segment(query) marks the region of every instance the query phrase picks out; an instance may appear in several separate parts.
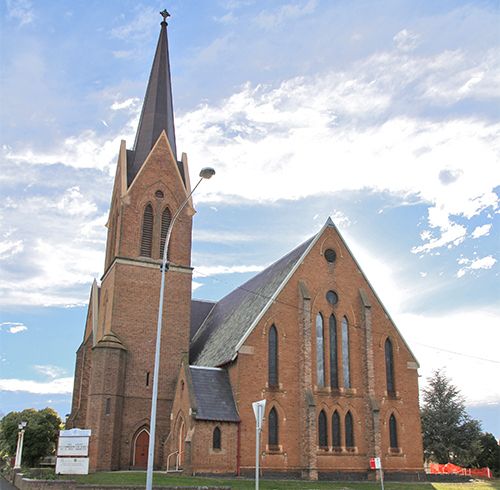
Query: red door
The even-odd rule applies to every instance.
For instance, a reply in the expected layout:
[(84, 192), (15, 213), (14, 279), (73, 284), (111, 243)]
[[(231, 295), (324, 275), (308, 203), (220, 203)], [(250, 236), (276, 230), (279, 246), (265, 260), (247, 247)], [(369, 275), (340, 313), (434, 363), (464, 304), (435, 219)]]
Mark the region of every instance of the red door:
[(145, 429), (138, 434), (135, 441), (134, 454), (134, 460), (133, 464), (134, 468), (141, 469), (147, 468), (148, 455), (149, 441), (149, 434)]

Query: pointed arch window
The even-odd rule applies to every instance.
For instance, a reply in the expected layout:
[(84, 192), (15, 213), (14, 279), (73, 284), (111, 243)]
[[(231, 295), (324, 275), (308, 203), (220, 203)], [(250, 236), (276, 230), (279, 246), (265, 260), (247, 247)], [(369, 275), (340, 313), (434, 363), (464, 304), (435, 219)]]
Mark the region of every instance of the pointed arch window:
[(396, 449), (399, 447), (398, 443), (397, 426), (397, 422), (394, 414), (391, 414), (389, 421), (389, 430), (390, 448), (392, 449)]
[(166, 237), (169, 229), (172, 217), (168, 207), (163, 210), (161, 222), (160, 245), (160, 258), (163, 258), (164, 249)]
[(279, 387), (278, 370), (278, 334), (276, 326), (272, 325), (269, 331), (268, 346), (268, 381), (269, 387)]
[(213, 435), (212, 448), (215, 450), (220, 450), (221, 448), (221, 431), (219, 427), (218, 426), (214, 428)]
[(346, 413), (345, 420), (345, 446), (348, 448), (354, 447), (354, 435), (353, 418), (351, 413), (350, 411)]
[(143, 218), (142, 232), (141, 239), (140, 255), (146, 257), (151, 257), (152, 253), (153, 227), (153, 209), (151, 204), (148, 204), (145, 208)]
[(316, 319), (316, 353), (317, 375), (317, 383), (318, 387), (325, 387), (325, 377), (324, 360), (325, 356), (324, 349), (324, 325), (322, 313), (318, 313)]
[(335, 410), (332, 417), (332, 443), (333, 447), (340, 447), (341, 445), (340, 418), (338, 411)]
[(344, 388), (351, 388), (350, 362), (349, 337), (349, 332), (348, 321), (346, 317), (343, 317), (342, 324), (342, 360), (343, 376), (343, 380)]
[(279, 425), (278, 416), (275, 406), (269, 411), (268, 422), (268, 445), (271, 447), (277, 447), (279, 444)]
[(330, 384), (331, 388), (336, 389), (339, 387), (338, 378), (338, 361), (337, 338), (337, 331), (336, 318), (332, 313), (329, 320), (329, 330), (330, 352)]
[(327, 419), (324, 410), (321, 410), (321, 411), (318, 418), (318, 443), (321, 448), (324, 448), (328, 447), (327, 424)]
[(394, 396), (395, 394), (394, 368), (393, 348), (391, 340), (388, 337), (385, 342), (385, 358), (386, 376), (387, 390), (388, 394)]

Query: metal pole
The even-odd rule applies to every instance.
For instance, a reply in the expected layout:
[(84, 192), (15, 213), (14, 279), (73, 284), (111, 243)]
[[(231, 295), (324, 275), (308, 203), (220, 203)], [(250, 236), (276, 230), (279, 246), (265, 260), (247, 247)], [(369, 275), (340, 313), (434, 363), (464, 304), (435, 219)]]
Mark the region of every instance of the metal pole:
[(379, 470), (380, 474), (381, 488), (381, 490), (384, 490), (384, 486), (383, 471), (381, 467)]
[(18, 433), (18, 438), (16, 451), (16, 455), (14, 469), (19, 469), (21, 468), (22, 458), (23, 445), (24, 435), (25, 430), (21, 429)]
[(155, 449), (156, 416), (158, 393), (158, 380), (160, 360), (161, 335), (165, 284), (165, 273), (168, 266), (168, 248), (173, 226), (177, 218), (189, 200), (196, 189), (203, 179), (202, 176), (196, 185), (176, 212), (173, 217), (169, 227), (165, 241), (161, 269), (161, 281), (157, 327), (156, 340), (155, 357), (151, 411), (150, 424), (150, 433), (148, 453), (147, 475), (146, 486), (146, 490), (151, 490), (153, 482), (154, 455)]
[[(256, 422), (256, 459), (255, 480), (255, 490), (259, 490), (259, 463), (260, 457), (259, 459), (260, 451), (260, 431), (259, 422)], [(260, 421), (260, 416), (261, 406), (258, 406), (259, 419)]]

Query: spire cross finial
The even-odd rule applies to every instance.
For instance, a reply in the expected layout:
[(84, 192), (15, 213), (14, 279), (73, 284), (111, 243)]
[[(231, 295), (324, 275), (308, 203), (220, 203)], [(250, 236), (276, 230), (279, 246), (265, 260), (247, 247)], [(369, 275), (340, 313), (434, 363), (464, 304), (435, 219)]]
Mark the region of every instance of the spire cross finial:
[(166, 22), (166, 19), (171, 16), (170, 15), (169, 13), (165, 8), (164, 10), (160, 12), (160, 14), (163, 18), (163, 22), (167, 23)]

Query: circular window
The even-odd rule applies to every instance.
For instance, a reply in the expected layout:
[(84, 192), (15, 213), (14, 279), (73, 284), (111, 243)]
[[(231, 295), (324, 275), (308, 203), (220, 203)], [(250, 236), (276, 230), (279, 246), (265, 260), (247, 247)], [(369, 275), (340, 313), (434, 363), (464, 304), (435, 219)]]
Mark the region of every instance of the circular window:
[(159, 199), (162, 199), (164, 197), (164, 193), (160, 190), (157, 190), (155, 193), (155, 197)]
[(336, 305), (338, 302), (338, 297), (337, 293), (331, 290), (327, 292), (326, 297), (327, 300), (329, 304), (334, 305)]
[(332, 263), (336, 260), (336, 252), (332, 249), (328, 249), (324, 251), (324, 256), (327, 262)]

